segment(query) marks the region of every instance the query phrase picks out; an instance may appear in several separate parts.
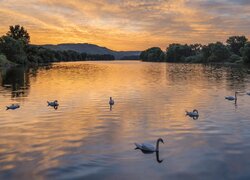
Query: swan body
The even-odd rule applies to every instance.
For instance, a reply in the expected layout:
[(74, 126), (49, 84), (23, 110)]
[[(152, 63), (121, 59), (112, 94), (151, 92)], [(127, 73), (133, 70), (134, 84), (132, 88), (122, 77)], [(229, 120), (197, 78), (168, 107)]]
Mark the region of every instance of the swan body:
[(230, 101), (237, 100), (237, 93), (239, 92), (235, 92), (235, 96), (227, 96), (224, 98)]
[(6, 110), (10, 110), (8, 109), (14, 110), (20, 108), (20, 105), (16, 104), (12, 104), (11, 106), (6, 106)]
[(199, 116), (198, 110), (195, 109), (191, 112), (186, 111), (186, 115), (190, 116), (191, 117), (195, 117)]
[(48, 105), (49, 106), (56, 107), (54, 106), (59, 106), (58, 101), (56, 100), (51, 102), (47, 101)]
[(114, 105), (114, 101), (111, 96), (109, 102), (110, 106)]
[(156, 143), (156, 146), (153, 145), (149, 143), (145, 143), (139, 144), (140, 143), (135, 143), (136, 149), (139, 149), (146, 152), (158, 152), (159, 150), (159, 144), (160, 142), (164, 143), (164, 142), (162, 138), (159, 138)]

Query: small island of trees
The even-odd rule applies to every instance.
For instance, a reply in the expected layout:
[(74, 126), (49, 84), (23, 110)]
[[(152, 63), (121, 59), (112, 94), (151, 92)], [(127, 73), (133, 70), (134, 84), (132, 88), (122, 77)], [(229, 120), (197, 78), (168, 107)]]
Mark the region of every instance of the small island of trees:
[(140, 59), (144, 61), (161, 62), (173, 62), (196, 63), (226, 63), (224, 62), (231, 63), (250, 63), (250, 43), (245, 36), (232, 36), (227, 39), (226, 44), (224, 44), (221, 42), (211, 43), (207, 45), (197, 44), (189, 44), (191, 45), (185, 44), (171, 44), (166, 48), (166, 52), (164, 52), (158, 47), (153, 47), (141, 52)]
[(70, 50), (62, 51), (58, 51), (50, 49), (37, 45), (30, 45), (30, 38), (29, 34), (25, 28), (19, 25), (14, 26), (10, 26), (9, 31), (4, 35), (0, 37), (0, 66), (5, 64), (12, 65), (20, 64), (29, 65), (36, 65), (46, 63), (65, 61), (74, 61), (97, 60), (113, 60), (116, 58), (112, 55), (108, 54), (99, 55), (101, 54), (93, 54), (81, 53), (74, 51)]

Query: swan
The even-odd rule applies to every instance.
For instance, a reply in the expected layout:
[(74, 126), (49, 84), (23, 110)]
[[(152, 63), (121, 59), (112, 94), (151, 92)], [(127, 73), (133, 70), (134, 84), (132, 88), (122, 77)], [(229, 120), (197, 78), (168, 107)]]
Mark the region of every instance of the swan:
[(50, 106), (54, 107), (59, 106), (58, 101), (56, 100), (51, 102), (47, 101), (48, 105), (49, 106)]
[(10, 110), (8, 109), (14, 110), (20, 108), (20, 105), (16, 104), (12, 104), (11, 106), (6, 106), (6, 110)]
[(199, 115), (198, 110), (194, 109), (193, 112), (190, 112), (186, 111), (186, 115), (190, 116), (191, 117), (198, 117)]
[(109, 102), (110, 106), (114, 105), (114, 101), (111, 96)]
[(144, 152), (159, 152), (159, 144), (161, 141), (164, 145), (164, 142), (162, 138), (159, 138), (156, 143), (156, 147), (153, 145), (149, 143), (145, 143), (139, 144), (140, 143), (135, 143), (136, 149), (139, 149), (143, 151)]
[(224, 98), (231, 101), (236, 100), (237, 100), (237, 93), (239, 92), (235, 92), (235, 96), (227, 96)]

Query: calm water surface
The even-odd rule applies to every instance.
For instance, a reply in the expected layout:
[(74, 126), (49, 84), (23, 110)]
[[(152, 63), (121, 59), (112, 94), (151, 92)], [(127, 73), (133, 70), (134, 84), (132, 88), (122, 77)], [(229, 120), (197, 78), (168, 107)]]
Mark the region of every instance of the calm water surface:
[[(231, 67), (156, 63), (145, 63), (134, 61), (114, 61), (112, 62), (90, 62), (56, 63), (51, 66), (34, 69), (17, 68), (0, 70), (0, 179), (163, 179), (250, 179), (250, 96), (245, 95), (246, 91), (250, 90), (250, 76), (249, 71)], [(159, 164), (155, 154), (144, 154), (139, 150), (134, 150), (134, 142), (149, 142), (154, 143), (158, 137), (164, 138), (165, 144), (160, 144), (159, 158), (163, 162)], [(200, 116), (196, 121), (185, 115), (185, 110), (193, 110), (195, 108), (199, 109)], [(235, 90), (240, 91), (237, 104), (225, 100), (223, 96), (234, 95)], [(60, 105), (57, 110), (48, 107), (46, 100), (59, 100)], [(20, 103), (21, 109), (5, 111), (5, 106), (13, 103)], [(110, 112), (108, 103), (110, 95), (115, 99), (115, 105)]]

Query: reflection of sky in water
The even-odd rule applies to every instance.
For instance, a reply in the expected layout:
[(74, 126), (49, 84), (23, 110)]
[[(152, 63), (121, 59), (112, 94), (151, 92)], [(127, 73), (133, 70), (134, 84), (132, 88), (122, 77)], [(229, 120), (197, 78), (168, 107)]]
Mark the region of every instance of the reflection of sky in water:
[[(119, 177), (123, 179), (134, 178), (160, 179), (164, 178), (179, 179), (190, 179), (207, 177), (209, 179), (220, 178), (242, 178), (249, 177), (250, 160), (249, 141), (250, 116), (248, 112), (250, 97), (243, 93), (239, 94), (237, 109), (233, 102), (225, 101), (224, 96), (233, 95), (235, 90), (243, 92), (250, 90), (249, 75), (246, 70), (240, 70), (235, 67), (227, 67), (158, 63), (120, 62), (107, 62), (59, 63), (47, 68), (31, 69), (17, 69), (1, 70), (0, 105), (1, 109), (0, 118), (0, 178), (20, 178), (24, 179), (37, 177), (60, 178), (84, 178), (115, 179)], [(163, 137), (165, 144), (160, 144), (160, 159), (165, 159), (161, 164), (157, 163), (155, 154), (145, 154), (134, 150), (134, 142), (141, 142), (148, 141), (154, 144), (158, 137)], [(185, 110), (191, 111), (196, 107), (199, 111), (199, 119), (195, 120), (185, 115)], [(5, 111), (4, 107), (15, 102), (20, 103), (21, 108), (15, 111)], [(47, 100), (55, 100), (59, 101), (60, 107), (56, 110), (47, 106)], [(108, 103), (110, 95), (116, 100), (111, 112)], [(13, 96), (13, 91), (23, 90), (23, 96)]]

